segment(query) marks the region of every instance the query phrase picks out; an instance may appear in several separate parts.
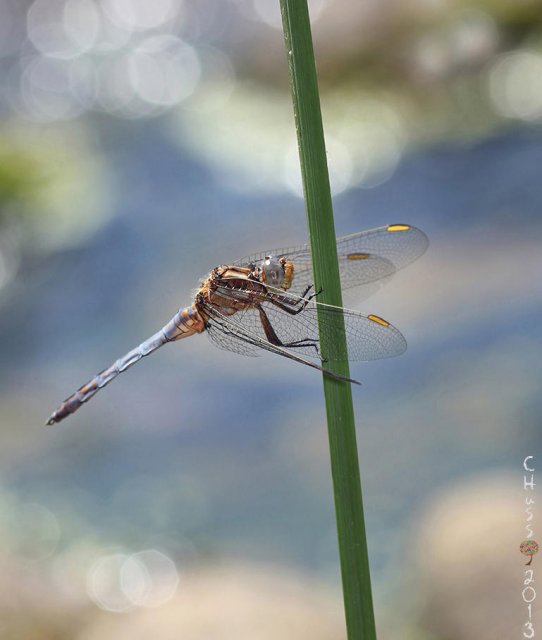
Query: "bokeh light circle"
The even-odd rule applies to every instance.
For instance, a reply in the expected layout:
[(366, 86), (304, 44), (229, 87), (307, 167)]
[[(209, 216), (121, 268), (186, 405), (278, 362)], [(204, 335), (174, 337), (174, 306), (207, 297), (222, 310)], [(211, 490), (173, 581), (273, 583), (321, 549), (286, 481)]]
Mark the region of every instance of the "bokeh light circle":
[(128, 31), (140, 31), (153, 29), (170, 23), (175, 19), (182, 4), (179, 0), (154, 0), (150, 3), (149, 0), (104, 0), (103, 4), (104, 10), (112, 22), (118, 26)]
[(489, 85), (490, 97), (497, 112), (507, 117), (530, 121), (542, 118), (542, 84), (539, 80), (542, 76), (542, 54), (536, 52), (523, 50), (508, 53), (499, 58), (490, 71), (489, 78)]
[(168, 35), (152, 36), (143, 41), (129, 54), (128, 67), (129, 78), (134, 91), (140, 98), (149, 103), (164, 106), (171, 106), (182, 101), (192, 94), (199, 82), (201, 70), (198, 57), (194, 49), (176, 37)]
[(68, 59), (74, 58), (91, 48), (98, 34), (100, 26), (100, 16), (95, 3), (90, 0), (35, 0), (28, 11), (27, 16), (27, 36), (37, 50), (44, 55), (55, 58)]
[(29, 562), (36, 562), (41, 561), (52, 556), (60, 540), (61, 530), (57, 517), (51, 510), (38, 503), (24, 503), (17, 506), (14, 520), (17, 528), (10, 531), (10, 540), (7, 546), (13, 554)]
[(179, 582), (178, 571), (172, 559), (162, 552), (155, 549), (148, 549), (133, 554), (117, 553), (102, 556), (90, 568), (87, 575), (87, 593), (97, 606), (105, 610), (115, 612), (125, 612), (137, 607), (157, 607), (169, 601), (176, 593)]

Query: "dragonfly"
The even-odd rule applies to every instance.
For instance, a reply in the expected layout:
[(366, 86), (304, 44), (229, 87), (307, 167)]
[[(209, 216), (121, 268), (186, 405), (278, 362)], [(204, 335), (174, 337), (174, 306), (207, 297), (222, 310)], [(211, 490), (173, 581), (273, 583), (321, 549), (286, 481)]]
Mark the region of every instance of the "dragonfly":
[[(400, 331), (387, 321), (374, 314), (365, 315), (357, 311), (328, 305), (318, 301), (319, 292), (314, 289), (310, 245), (304, 244), (300, 246), (258, 253), (229, 264), (215, 267), (199, 285), (191, 305), (182, 308), (156, 333), (99, 373), (62, 402), (46, 422), (50, 425), (57, 423), (76, 411), (100, 390), (133, 365), (166, 344), (205, 332), (219, 348), (247, 356), (256, 356), (268, 351), (322, 371), (333, 378), (360, 383), (330, 371), (325, 365), (330, 360), (356, 360), (367, 361), (400, 355), (406, 348), (406, 341)], [(366, 285), (368, 291), (389, 279), (395, 272), (411, 263), (426, 251), (428, 239), (421, 230), (406, 224), (393, 224), (352, 234), (336, 239), (342, 290)], [(337, 331), (339, 315), (343, 317), (346, 348), (327, 345), (328, 351), (322, 358), (319, 335), (330, 335)]]

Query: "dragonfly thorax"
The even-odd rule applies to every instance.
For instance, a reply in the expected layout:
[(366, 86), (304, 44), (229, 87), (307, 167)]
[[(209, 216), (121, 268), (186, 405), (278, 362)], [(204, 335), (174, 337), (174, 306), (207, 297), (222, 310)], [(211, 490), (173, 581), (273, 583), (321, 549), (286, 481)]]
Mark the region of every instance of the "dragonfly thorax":
[(284, 257), (277, 258), (272, 256), (266, 256), (260, 266), (261, 280), (267, 285), (274, 287), (279, 287), (285, 290), (290, 288), (292, 281), (294, 269), (292, 261)]

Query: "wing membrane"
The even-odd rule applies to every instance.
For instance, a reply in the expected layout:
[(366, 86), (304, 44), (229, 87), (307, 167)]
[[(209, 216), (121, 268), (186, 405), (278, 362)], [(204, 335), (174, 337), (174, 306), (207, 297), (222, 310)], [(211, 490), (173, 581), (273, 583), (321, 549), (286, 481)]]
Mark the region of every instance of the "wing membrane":
[[(358, 381), (344, 377), (328, 370), (312, 361), (300, 355), (294, 353), (289, 349), (272, 344), (266, 339), (251, 331), (244, 326), (242, 322), (238, 322), (239, 316), (226, 316), (219, 311), (216, 307), (209, 307), (208, 328), (216, 327), (218, 331), (214, 331), (214, 335), (226, 332), (229, 337), (228, 343), (223, 342), (221, 348), (225, 348), (234, 352), (239, 353), (238, 349), (235, 343), (241, 343), (261, 349), (272, 352), (313, 368), (324, 372), (332, 377), (337, 379), (351, 382), (356, 384), (360, 384)], [(234, 347), (230, 349), (227, 344)]]
[[(257, 308), (248, 308), (231, 316), (225, 316), (209, 305), (205, 312), (209, 316), (208, 329), (210, 338), (221, 348), (246, 355), (258, 355), (258, 347), (277, 352), (277, 347), (282, 351), (313, 360), (321, 360), (321, 355), (318, 326), (318, 311), (320, 311), (321, 331), (327, 339), (336, 332), (338, 315), (343, 314), (347, 347), (347, 352), (329, 350), (325, 359), (367, 361), (400, 355), (406, 348), (406, 341), (400, 332), (390, 324), (376, 316), (363, 314), (353, 310), (339, 308), (289, 294), (271, 292), (266, 295), (256, 297), (255, 301), (264, 312), (281, 344), (272, 344), (268, 339)], [(303, 308), (295, 315), (284, 310), (284, 306), (293, 310)], [(220, 295), (232, 295), (225, 288)]]
[[(407, 225), (397, 224), (356, 233), (337, 239), (337, 248), (342, 288), (345, 289), (389, 279), (396, 271), (408, 265), (426, 252), (428, 244), (427, 236), (417, 228)], [(294, 263), (294, 278), (291, 291), (298, 294), (309, 284), (313, 282), (311, 252), (308, 244), (298, 246), (261, 252), (244, 258), (235, 264), (251, 264), (259, 262), (269, 255), (289, 257)], [(375, 287), (367, 292), (373, 293)]]

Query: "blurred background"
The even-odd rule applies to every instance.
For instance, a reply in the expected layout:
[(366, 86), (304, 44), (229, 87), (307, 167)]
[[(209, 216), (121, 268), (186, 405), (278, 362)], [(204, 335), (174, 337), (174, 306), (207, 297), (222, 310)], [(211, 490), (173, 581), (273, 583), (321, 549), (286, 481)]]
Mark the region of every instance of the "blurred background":
[[(45, 429), (42, 425), (63, 397), (158, 329), (190, 298), (201, 277), (217, 265), (260, 250), (306, 242), (306, 228), (278, 0), (0, 0), (0, 638), (21, 640), (198, 639), (344, 638), (333, 504), (320, 377), (315, 371), (269, 355), (252, 360), (217, 350), (203, 335), (166, 347), (124, 375), (63, 424)], [(388, 318), (406, 334), (410, 349), (401, 358), (351, 366), (362, 387), (353, 389), (379, 639), (388, 640), (481, 640), (519, 637), (528, 617), (522, 595), (525, 563), (518, 546), (526, 536), (522, 463), (527, 455), (540, 459), (541, 359), (542, 63), (542, 6), (539, 0), (314, 0), (310, 2), (338, 235), (399, 221), (421, 227), (430, 237), (429, 253), (358, 308)], [(535, 538), (542, 535), (535, 507)], [(534, 602), (533, 622), (542, 622)]]

